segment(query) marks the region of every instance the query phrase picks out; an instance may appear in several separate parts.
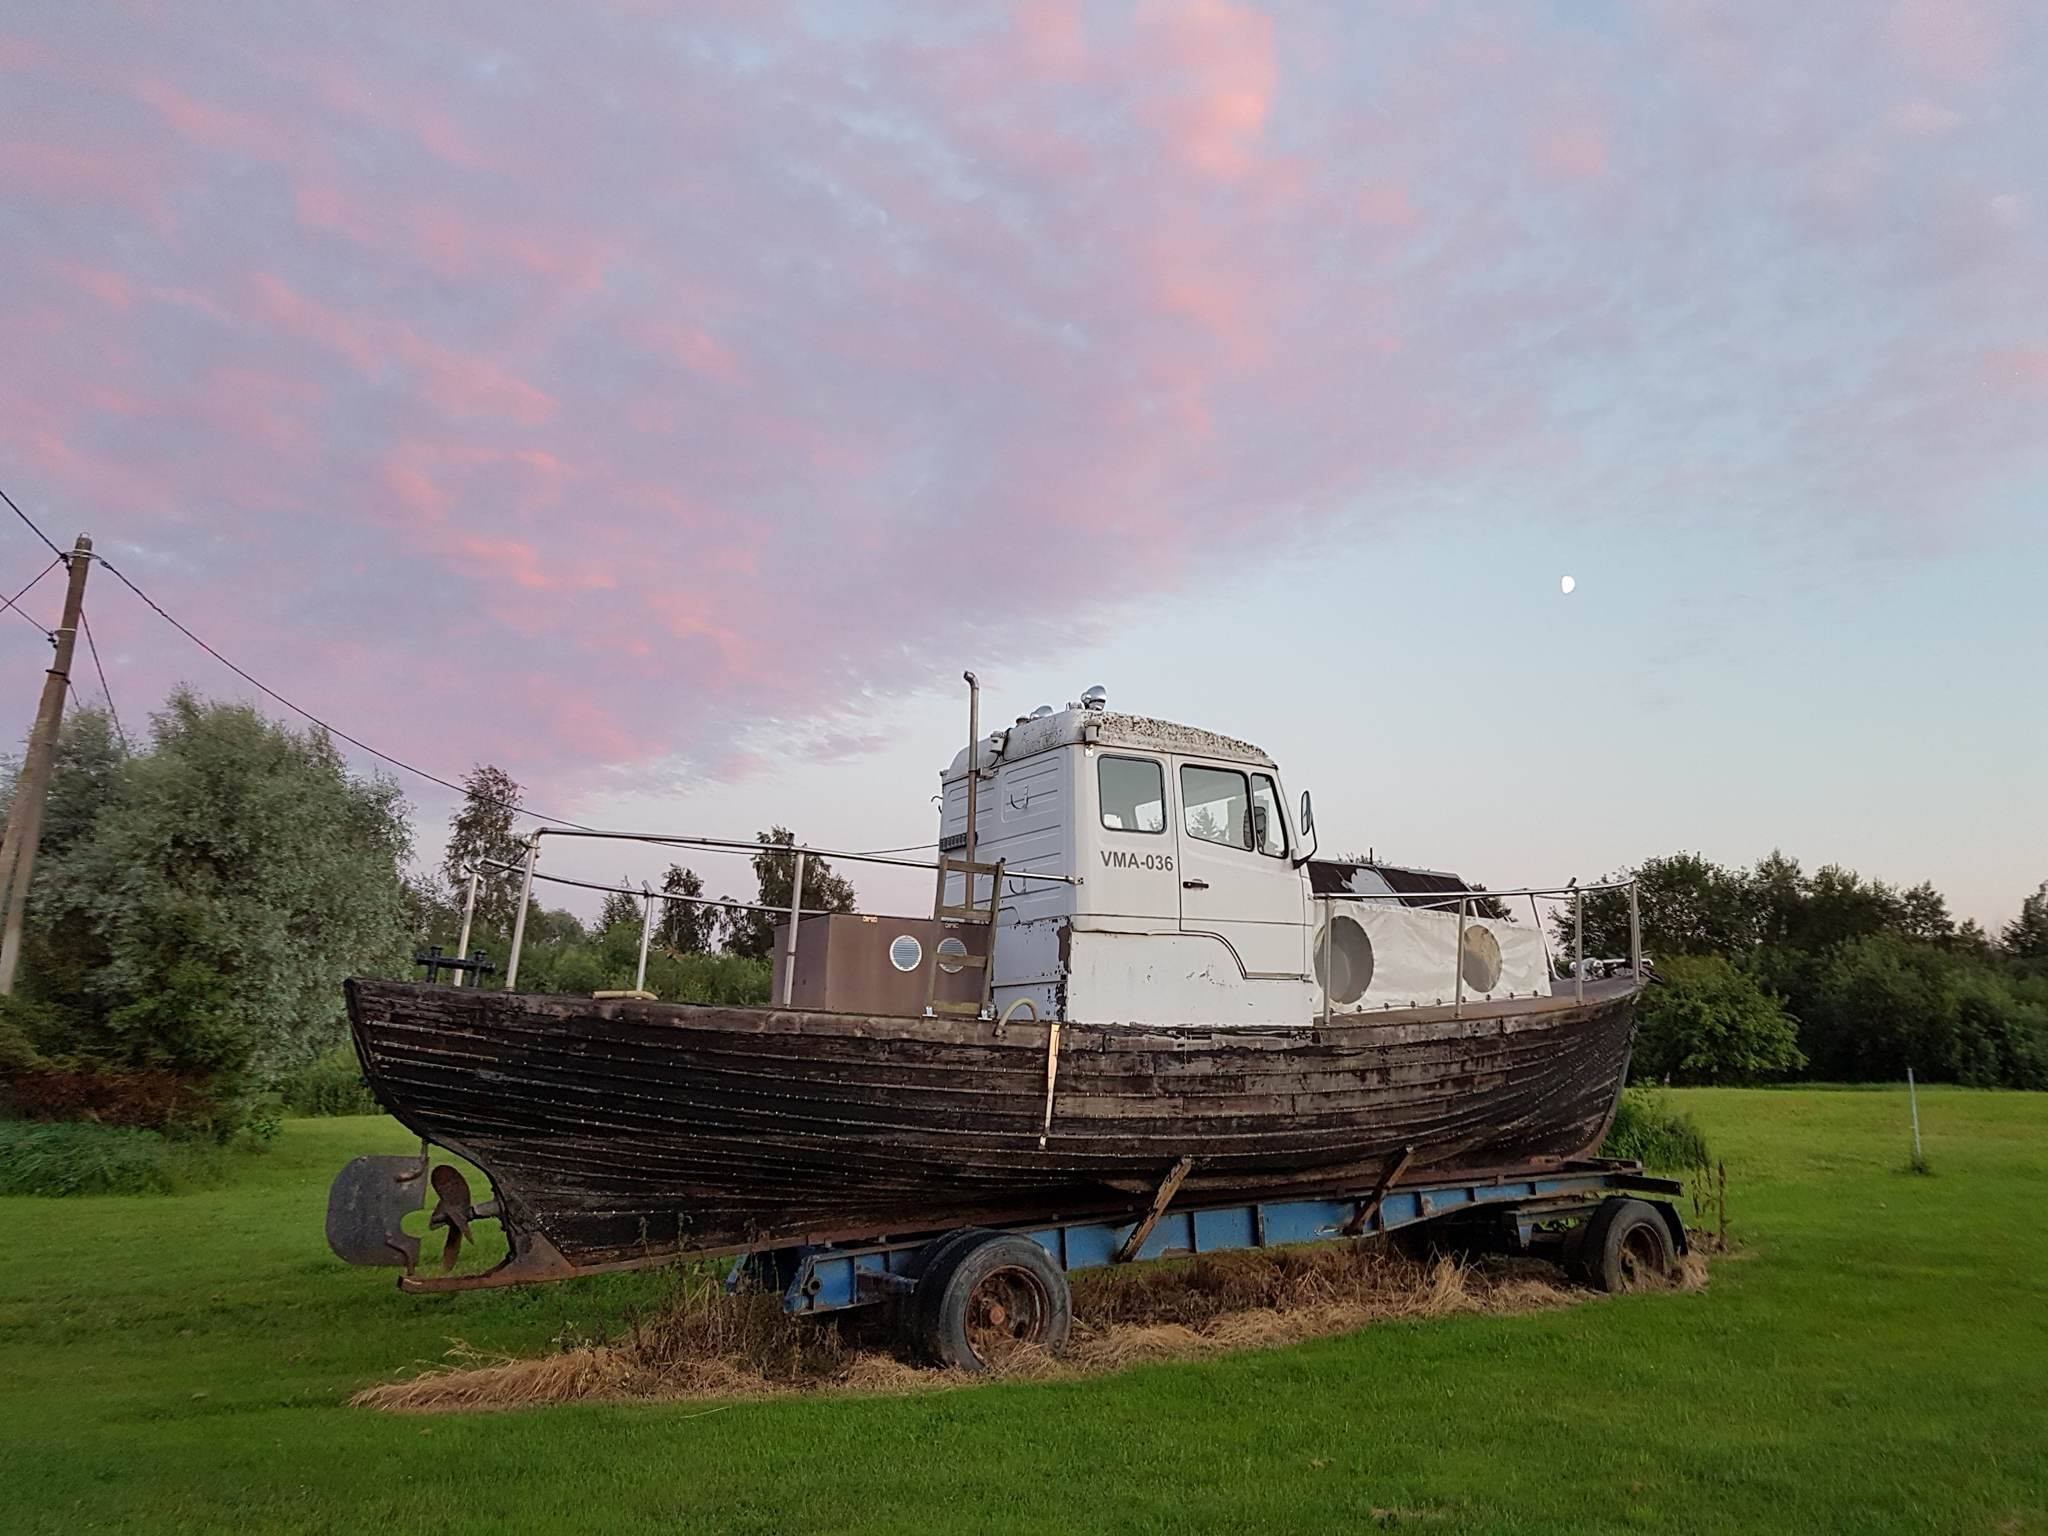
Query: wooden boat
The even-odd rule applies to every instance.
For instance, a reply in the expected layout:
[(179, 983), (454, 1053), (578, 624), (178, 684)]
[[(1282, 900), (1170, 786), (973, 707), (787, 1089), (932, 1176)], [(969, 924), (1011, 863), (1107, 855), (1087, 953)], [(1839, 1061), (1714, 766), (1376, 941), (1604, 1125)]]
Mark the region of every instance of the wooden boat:
[[(1537, 925), (1507, 922), (1496, 900), (1451, 877), (1304, 856), (1314, 817), (1306, 795), (1290, 827), (1272, 761), (1247, 744), (1083, 705), (980, 739), (946, 771), (941, 849), (933, 919), (813, 916), (781, 931), (775, 1007), (721, 1007), (366, 980), (346, 984), (353, 1035), (368, 1083), (397, 1119), (486, 1172), (495, 1199), (473, 1208), (459, 1180), (439, 1184), (441, 1226), (496, 1215), (512, 1240), (508, 1261), (490, 1274), (408, 1278), (417, 1289), (515, 1283), (707, 1254), (1066, 1218), (1143, 1206), (1171, 1172), (1182, 1203), (1310, 1187), (1358, 1190), (1446, 1171), (1568, 1164), (1598, 1150), (1627, 1072), (1639, 965), (1607, 978), (1559, 981)], [(398, 1232), (385, 1184), (418, 1206), (424, 1168), (388, 1159), (336, 1184), (344, 1256), (381, 1263), (375, 1231)], [(418, 1247), (386, 1243), (410, 1268)]]

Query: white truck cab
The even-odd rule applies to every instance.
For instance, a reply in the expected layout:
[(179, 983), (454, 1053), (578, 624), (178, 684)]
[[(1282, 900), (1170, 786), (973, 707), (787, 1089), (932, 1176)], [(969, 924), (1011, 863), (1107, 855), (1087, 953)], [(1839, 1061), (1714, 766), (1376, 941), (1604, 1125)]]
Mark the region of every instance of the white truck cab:
[[(1058, 711), (1047, 709), (976, 741), (976, 861), (1077, 877), (1077, 884), (1007, 880), (997, 902), (992, 999), (998, 1012), (1027, 997), (1042, 1017), (1089, 1023), (1254, 1025), (1307, 1023), (1325, 1004), (1318, 947), (1321, 918), (1302, 833), (1275, 760), (1253, 744), (1199, 728), (1110, 711), (1094, 700)], [(1336, 920), (1337, 938), (1363, 946), (1364, 964), (1338, 967), (1361, 979), (1353, 994), (1330, 1003), (1351, 1012), (1449, 1000), (1459, 941), (1455, 898), (1432, 911), (1401, 902), (1352, 901)], [(1493, 978), (1502, 991), (1547, 991), (1549, 966), (1538, 933), (1474, 916), (1463, 927), (1492, 931), (1508, 961)], [(966, 846), (968, 752), (964, 748), (942, 774), (941, 850), (956, 855)], [(1340, 866), (1349, 893), (1390, 891), (1375, 867)], [(1388, 967), (1375, 989), (1374, 949), (1437, 950)], [(962, 876), (952, 875), (945, 900), (962, 901)]]

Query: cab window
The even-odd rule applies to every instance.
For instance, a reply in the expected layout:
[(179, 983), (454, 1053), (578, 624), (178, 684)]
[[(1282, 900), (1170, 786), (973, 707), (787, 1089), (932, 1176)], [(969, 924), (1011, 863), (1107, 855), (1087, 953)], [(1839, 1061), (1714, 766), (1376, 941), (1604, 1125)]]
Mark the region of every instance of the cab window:
[(1154, 760), (1103, 755), (1098, 761), (1098, 783), (1101, 824), (1111, 830), (1160, 833), (1165, 829), (1164, 777), (1161, 765)]
[(1260, 852), (1273, 857), (1285, 857), (1287, 853), (1287, 838), (1276, 784), (1269, 775), (1253, 774), (1252, 779), (1253, 832)]
[(1182, 765), (1181, 772), (1184, 830), (1192, 838), (1225, 846), (1247, 850), (1253, 847), (1249, 787), (1244, 773), (1193, 765)]

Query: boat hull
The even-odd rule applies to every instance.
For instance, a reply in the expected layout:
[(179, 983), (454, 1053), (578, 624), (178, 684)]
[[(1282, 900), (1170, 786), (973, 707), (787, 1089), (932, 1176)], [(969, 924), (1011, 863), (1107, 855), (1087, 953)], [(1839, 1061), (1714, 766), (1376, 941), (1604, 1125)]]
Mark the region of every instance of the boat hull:
[(1398, 1162), (1417, 1173), (1571, 1161), (1595, 1151), (1606, 1133), (1627, 1068), (1636, 992), (1633, 983), (1588, 984), (1586, 996), (1378, 1014), (1282, 1029), (1073, 1025), (1044, 1023), (888, 1017), (548, 996), (355, 979), (346, 988), (355, 1042), (373, 1092), (408, 1127), (486, 1171), (515, 1250), (539, 1276), (802, 1241), (841, 1241), (1126, 1209), (1184, 1157), (1195, 1160), (1186, 1192), (1224, 1200), (1310, 1181), (1369, 1185)]

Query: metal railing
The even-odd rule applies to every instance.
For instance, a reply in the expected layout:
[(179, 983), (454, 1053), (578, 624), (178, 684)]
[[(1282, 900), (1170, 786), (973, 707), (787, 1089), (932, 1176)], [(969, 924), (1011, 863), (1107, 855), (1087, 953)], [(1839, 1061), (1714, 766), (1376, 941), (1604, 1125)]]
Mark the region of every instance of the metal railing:
[(1528, 897), (1536, 932), (1541, 938), (1544, 924), (1537, 908), (1537, 899), (1571, 897), (1573, 912), (1573, 959), (1571, 968), (1575, 1001), (1583, 1002), (1586, 964), (1584, 950), (1584, 901), (1588, 892), (1627, 891), (1629, 923), (1629, 970), (1639, 978), (1642, 967), (1639, 902), (1636, 879), (1581, 885), (1575, 882), (1553, 887), (1453, 892), (1331, 892), (1313, 897), (1320, 910), (1322, 1019), (1327, 1023), (1332, 1017), (1331, 981), (1334, 972), (1333, 933), (1339, 903), (1379, 901), (1432, 910), (1448, 910), (1455, 899), (1458, 926), (1453, 955), (1452, 1018), (1463, 1017), (1465, 941), (1474, 906), (1481, 901)]
[[(643, 991), (653, 900), (785, 914), (789, 920), (784, 944), (781, 1004), (789, 1005), (793, 992), (798, 944), (799, 918), (823, 914), (820, 910), (800, 908), (806, 860), (813, 857), (939, 872), (942, 864), (893, 855), (813, 848), (808, 846), (657, 833), (626, 832), (543, 825), (528, 836), (526, 858), (518, 865), (489, 859), (481, 862), (522, 876), (503, 988), (515, 991), (533, 883), (536, 878), (605, 891), (620, 889), (535, 872), (543, 837), (633, 841), (648, 845), (746, 853), (752, 857), (765, 853), (788, 853), (793, 859), (791, 899), (787, 908), (653, 891), (643, 884), (643, 930), (635, 991)], [(458, 954), (467, 949), (481, 871), (471, 871)], [(1079, 876), (1005, 868), (1002, 878), (1079, 885)]]

